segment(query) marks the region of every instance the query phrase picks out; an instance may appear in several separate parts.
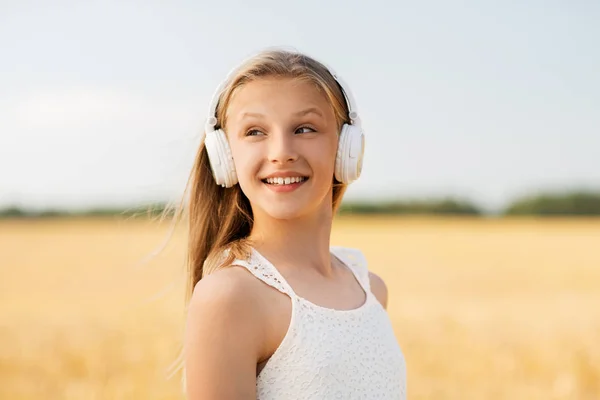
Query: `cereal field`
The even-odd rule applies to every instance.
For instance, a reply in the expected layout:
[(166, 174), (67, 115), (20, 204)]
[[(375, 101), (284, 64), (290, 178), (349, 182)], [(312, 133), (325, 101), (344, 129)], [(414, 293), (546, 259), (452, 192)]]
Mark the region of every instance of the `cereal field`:
[[(600, 399), (600, 220), (589, 220), (374, 218), (345, 217), (336, 221), (332, 244), (361, 248), (368, 257), (371, 269), (386, 279), (390, 293), (389, 313), (407, 360), (409, 399)], [(168, 226), (147, 220), (97, 219), (0, 220), (0, 399), (181, 399), (179, 373), (168, 379), (169, 367), (178, 354), (183, 322), (183, 269), (185, 237), (182, 229), (177, 230), (162, 253), (145, 260), (167, 238)]]

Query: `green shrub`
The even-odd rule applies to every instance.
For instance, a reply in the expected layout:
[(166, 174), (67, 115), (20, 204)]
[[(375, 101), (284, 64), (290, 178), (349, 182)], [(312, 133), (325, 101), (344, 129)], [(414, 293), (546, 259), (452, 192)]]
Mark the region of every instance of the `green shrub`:
[(522, 197), (516, 200), (505, 209), (503, 215), (529, 215), (550, 216), (587, 215), (600, 215), (600, 193), (581, 191), (568, 193), (544, 193)]
[(376, 202), (343, 202), (339, 209), (340, 214), (420, 214), (443, 215), (481, 215), (482, 211), (475, 205), (469, 202), (461, 200), (449, 198), (434, 200), (419, 200)]

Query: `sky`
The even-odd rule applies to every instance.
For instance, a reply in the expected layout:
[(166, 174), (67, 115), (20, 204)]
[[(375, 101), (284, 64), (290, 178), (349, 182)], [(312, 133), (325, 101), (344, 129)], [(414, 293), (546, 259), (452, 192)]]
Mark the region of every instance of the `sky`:
[(302, 51), (332, 66), (348, 83), (357, 102), (367, 140), (362, 177), (348, 188), (347, 199), (383, 199), (455, 196), (473, 201), (489, 210), (498, 210), (517, 197), (543, 190), (600, 189), (600, 3), (589, 1), (560, 2), (536, 1), (330, 1), (306, 0), (301, 2), (228, 0), (222, 1), (1, 1), (0, 11), (0, 207), (17, 206), (32, 209), (126, 206), (155, 201), (177, 201), (181, 196), (194, 157), (212, 93), (231, 68), (250, 55), (266, 47), (279, 46)]

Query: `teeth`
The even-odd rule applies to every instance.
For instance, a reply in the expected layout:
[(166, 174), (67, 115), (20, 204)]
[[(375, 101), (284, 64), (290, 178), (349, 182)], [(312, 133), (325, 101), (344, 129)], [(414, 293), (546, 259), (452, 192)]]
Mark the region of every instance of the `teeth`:
[(275, 178), (268, 178), (266, 179), (267, 183), (272, 184), (280, 185), (287, 184), (291, 184), (303, 181), (306, 179), (303, 177), (284, 177), (286, 178), (281, 177), (277, 177)]

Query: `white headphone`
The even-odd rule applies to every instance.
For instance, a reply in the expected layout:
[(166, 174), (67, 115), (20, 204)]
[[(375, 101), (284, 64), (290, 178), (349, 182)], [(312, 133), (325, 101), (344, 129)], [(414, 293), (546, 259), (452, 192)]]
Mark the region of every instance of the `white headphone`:
[[(341, 78), (334, 73), (331, 68), (327, 69), (340, 86), (345, 97), (351, 123), (343, 125), (340, 133), (335, 165), (335, 177), (339, 182), (348, 184), (357, 179), (361, 175), (364, 150), (364, 136), (354, 100), (348, 87)], [(231, 75), (238, 69), (236, 67), (219, 86), (213, 96), (209, 108), (209, 116), (206, 121), (205, 128), (205, 145), (214, 177), (217, 184), (228, 188), (234, 186), (238, 181), (237, 175), (230, 147), (225, 133), (222, 129), (214, 130), (217, 124), (216, 111), (220, 96), (227, 84)]]

